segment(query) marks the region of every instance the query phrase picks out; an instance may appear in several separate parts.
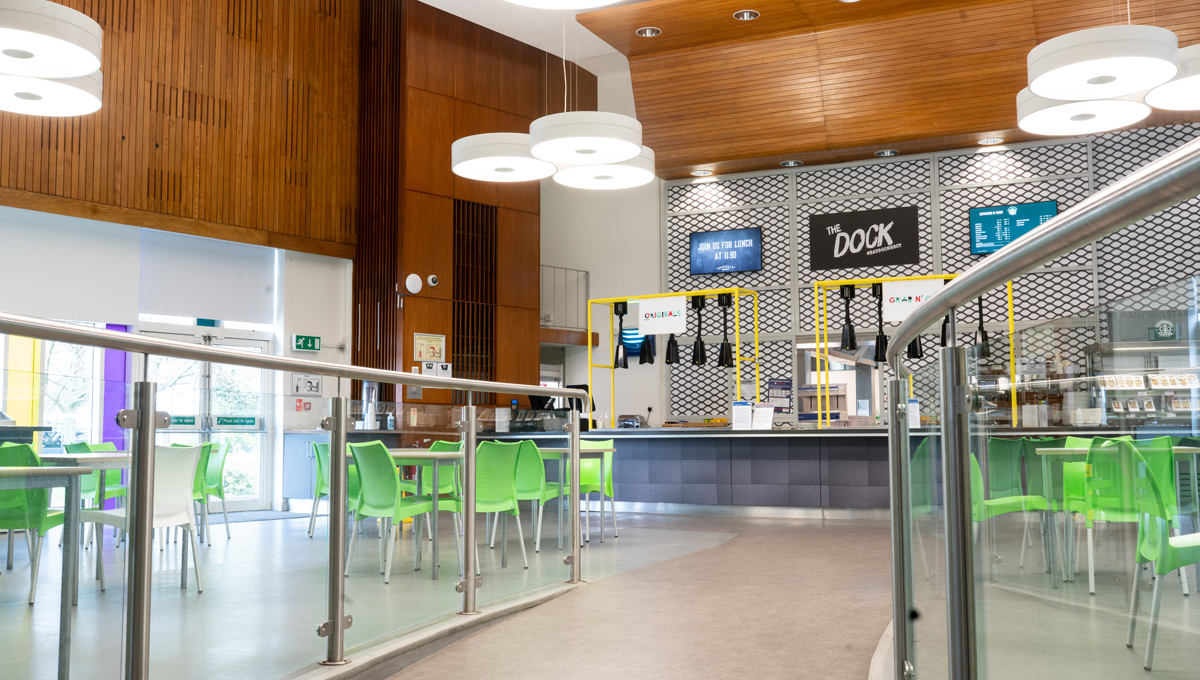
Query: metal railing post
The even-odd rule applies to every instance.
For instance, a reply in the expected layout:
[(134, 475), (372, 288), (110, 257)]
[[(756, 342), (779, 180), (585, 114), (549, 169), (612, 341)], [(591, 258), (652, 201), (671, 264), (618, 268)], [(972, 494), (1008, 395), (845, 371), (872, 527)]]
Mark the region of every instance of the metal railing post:
[(910, 669), (915, 669), (915, 649), (911, 627), (913, 603), (910, 491), (908, 406), (907, 402), (908, 388), (907, 380), (893, 379), (888, 382), (888, 399), (891, 409), (889, 424), (890, 497), (891, 519), (893, 607), (893, 650), (895, 680), (905, 680), (910, 677)]
[(940, 350), (940, 387), (947, 573), (947, 632), (949, 659), (949, 677), (959, 680), (974, 680), (978, 679), (974, 588), (973, 525), (971, 498), (971, 473), (969, 439), (970, 398), (966, 381), (966, 349), (950, 345)]
[(571, 568), (569, 583), (581, 583), (581, 565), (582, 549), (581, 540), (580, 489), (581, 460), (580, 453), (580, 423), (579, 412), (573, 409), (570, 412), (570, 487), (569, 492), (570, 496), (571, 522), (570, 527), (571, 555), (566, 559)]
[(463, 607), (460, 614), (471, 615), (479, 613), (476, 606), (476, 590), (483, 580), (475, 574), (477, 568), (476, 551), (476, 456), (477, 422), (476, 407), (470, 404), (463, 407), (463, 415), (460, 425), (462, 433), (463, 448), (464, 504), (463, 510), (464, 532), (464, 571), (463, 580), (458, 583), (457, 590), (463, 593)]
[(328, 569), (328, 619), (317, 628), (318, 636), (327, 637), (327, 655), (320, 665), (344, 665), (350, 661), (344, 657), (344, 631), (352, 625), (353, 618), (344, 614), (344, 575), (346, 555), (346, 525), (348, 486), (347, 480), (348, 470), (346, 459), (349, 410), (347, 398), (338, 396), (331, 400), (331, 416), (324, 421), (323, 426), (330, 434), (329, 474)]
[(126, 510), (127, 572), (127, 592), (126, 597), (124, 679), (129, 680), (147, 680), (150, 676), (149, 664), (153, 525), (153, 492), (156, 428), (169, 423), (161, 423), (165, 415), (156, 413), (156, 384), (151, 382), (136, 382), (133, 387), (133, 408), (120, 411), (117, 415), (117, 422), (121, 427), (133, 430), (129, 487)]

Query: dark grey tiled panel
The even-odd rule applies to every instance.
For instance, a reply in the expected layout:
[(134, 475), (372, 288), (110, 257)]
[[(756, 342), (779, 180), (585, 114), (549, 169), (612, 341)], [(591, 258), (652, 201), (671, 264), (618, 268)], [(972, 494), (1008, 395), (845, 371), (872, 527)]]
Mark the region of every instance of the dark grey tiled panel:
[(732, 489), (734, 505), (789, 506), (789, 486), (774, 484), (734, 484)]

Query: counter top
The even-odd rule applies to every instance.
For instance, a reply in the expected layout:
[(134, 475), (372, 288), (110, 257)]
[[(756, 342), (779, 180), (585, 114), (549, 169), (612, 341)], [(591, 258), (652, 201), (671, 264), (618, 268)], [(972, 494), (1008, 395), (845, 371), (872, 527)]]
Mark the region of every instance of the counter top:
[[(887, 437), (887, 428), (859, 428), (838, 427), (819, 430), (734, 430), (726, 428), (631, 428), (592, 430), (582, 433), (583, 438), (745, 438), (770, 437)], [(480, 437), (501, 439), (508, 438), (535, 439), (540, 438), (565, 438), (567, 433), (541, 432), (524, 432), (498, 433), (480, 432)]]

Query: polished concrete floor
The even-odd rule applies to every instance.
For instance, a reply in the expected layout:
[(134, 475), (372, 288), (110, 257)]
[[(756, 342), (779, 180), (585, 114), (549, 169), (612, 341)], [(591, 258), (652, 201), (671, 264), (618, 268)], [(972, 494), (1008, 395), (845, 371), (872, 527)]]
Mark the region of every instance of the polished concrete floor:
[[(1077, 680), (1175, 679), (1200, 677), (1200, 602), (1195, 567), (1186, 569), (1190, 595), (1184, 596), (1179, 571), (1165, 576), (1153, 670), (1150, 674), (1143, 669), (1150, 615), (1151, 591), (1143, 589), (1132, 650), (1125, 645), (1133, 570), (1133, 548), (1136, 535), (1133, 525), (1098, 523), (1094, 535), (1096, 593), (1088, 592), (1086, 536), (1079, 522), (1075, 579), (1053, 588), (1045, 566), (1039, 523), (1033, 521), (1022, 567), (1021, 548), (1026, 526), (1013, 516), (997, 520), (994, 571), (990, 576), (977, 569), (976, 590), (981, 664), (989, 680), (1024, 680), (1033, 676)], [(917, 670), (921, 680), (940, 680), (948, 677), (946, 658), (945, 548), (940, 522), (925, 516), (918, 521), (926, 557), (914, 553), (915, 601), (920, 617), (916, 620)], [(1152, 571), (1142, 570), (1140, 580), (1149, 585)], [(1184, 534), (1191, 531), (1190, 521), (1183, 520)]]
[[(231, 523), (229, 540), (222, 525), (213, 525), (212, 545), (199, 549), (204, 592), (197, 595), (194, 573), (189, 569), (188, 590), (180, 589), (180, 546), (172, 543), (156, 555), (152, 602), (152, 677), (191, 680), (276, 678), (313, 663), (324, 655), (325, 642), (314, 633), (326, 614), (326, 518), (321, 517), (313, 540), (307, 536), (308, 518)], [(396, 546), (390, 584), (385, 585), (379, 569), (379, 534), (370, 523), (357, 539), (346, 594), (346, 612), (355, 618), (346, 636), (348, 649), (397, 635), (450, 615), (461, 606), (461, 597), (453, 590), (459, 573), (449, 513), (443, 513), (440, 529), (441, 565), (437, 582), (430, 579), (429, 542), (425, 541), (423, 569), (413, 571), (413, 544), (408, 526)], [(54, 678), (57, 657), (61, 554), (55, 529), (44, 543), (36, 605), (27, 604), (31, 572), (23, 535), (16, 535), (13, 570), (0, 570), (0, 678)], [(124, 550), (115, 549), (110, 536), (103, 547), (108, 590), (101, 592), (95, 574), (95, 547), (82, 552), (83, 571), (73, 632), (72, 677), (81, 680), (118, 677), (123, 601)], [(592, 539), (583, 552), (582, 578), (593, 581), (718, 546), (734, 537), (734, 530), (719, 526), (683, 528), (635, 521), (633, 517), (619, 515), (620, 539), (598, 543), (598, 521), (593, 513)], [(508, 567), (501, 568), (500, 541), (493, 550), (481, 544), (480, 553), (484, 584), (479, 593), (480, 605), (567, 580), (568, 573), (557, 545), (555, 514), (548, 509), (541, 554), (533, 551), (527, 509), (523, 523), (530, 566), (524, 570), (515, 525), (509, 527)], [(4, 558), (7, 537), (0, 535), (0, 561)], [(485, 534), (481, 516), (477, 533)]]
[(532, 679), (549, 678), (711, 678), (866, 679), (872, 654), (890, 619), (890, 552), (888, 523), (862, 520), (804, 520), (640, 515), (623, 521), (621, 540), (627, 527), (679, 532), (702, 531), (737, 532), (735, 537), (716, 546), (596, 581), (464, 639), (397, 674), (393, 680), (444, 680), (448, 678)]

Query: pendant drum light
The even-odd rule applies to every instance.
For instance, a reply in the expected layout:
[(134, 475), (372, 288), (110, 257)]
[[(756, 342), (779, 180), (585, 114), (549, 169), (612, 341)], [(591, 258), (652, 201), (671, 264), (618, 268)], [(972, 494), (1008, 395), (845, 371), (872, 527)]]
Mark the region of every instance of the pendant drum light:
[(1149, 116), (1152, 110), (1143, 100), (1141, 93), (1110, 99), (1102, 99), (1086, 101), (1061, 101), (1042, 98), (1026, 87), (1017, 96), (1018, 125), (1021, 129), (1032, 134), (1055, 136), (1087, 135), (1114, 130), (1135, 124)]
[(512, 133), (492, 133), (470, 136), (456, 140), (452, 145), (452, 169), (455, 174), (467, 179), (496, 182), (518, 182), (539, 180), (554, 174), (558, 170), (554, 164), (534, 158), (530, 152), (528, 134)]
[(617, 345), (615, 349), (614, 364), (614, 368), (627, 369), (628, 367), (627, 349), (624, 342), (623, 323), (624, 316), (627, 314), (627, 302), (615, 302), (613, 308), (613, 312), (618, 318), (618, 322)]
[(1150, 91), (1145, 98), (1145, 102), (1155, 108), (1178, 111), (1200, 110), (1200, 43), (1179, 50), (1179, 72), (1173, 80)]
[(729, 341), (728, 318), (729, 309), (733, 306), (733, 296), (729, 293), (722, 293), (718, 295), (718, 305), (722, 309), (723, 319), (723, 340), (720, 346), (718, 358), (718, 366), (725, 368), (734, 368), (733, 350), (732, 345)]
[(853, 352), (858, 348), (855, 335), (855, 331), (852, 322), (850, 309), (851, 303), (855, 296), (855, 285), (841, 285), (839, 291), (840, 298), (845, 302), (845, 321), (842, 330), (839, 348), (843, 351)]
[(989, 336), (987, 332), (984, 328), (984, 318), (983, 297), (978, 297), (978, 308), (979, 324), (975, 339), (975, 343), (978, 347), (977, 356), (981, 358), (989, 358), (991, 355)]
[(636, 119), (615, 113), (588, 111), (574, 111), (549, 115), (535, 120), (530, 124), (530, 142), (532, 155), (539, 159), (560, 165), (599, 165), (620, 163), (634, 158), (642, 153), (642, 126)]
[(706, 362), (706, 354), (704, 344), (701, 338), (703, 326), (702, 325), (702, 311), (706, 303), (707, 298), (703, 295), (695, 295), (690, 298), (691, 307), (697, 312), (697, 335), (693, 344), (693, 348), (692, 361), (693, 365), (704, 365)]
[(668, 365), (676, 365), (680, 363), (679, 350), (678, 342), (673, 332), (668, 338), (664, 363)]
[(0, 0), (0, 73), (41, 78), (76, 78), (91, 75), (100, 69), (103, 32), (99, 24), (83, 13), (46, 0)]
[(61, 79), (39, 78), (0, 74), (0, 110), (21, 114), (49, 117), (69, 117), (89, 114), (101, 109), (102, 73), (97, 71), (84, 77)]
[(950, 317), (948, 314), (944, 319), (941, 328), (941, 334), (940, 343), (942, 348), (949, 347), (950, 323)]
[(883, 330), (884, 325), (883, 316), (883, 283), (872, 283), (871, 294), (877, 301), (877, 328), (879, 329), (876, 336), (874, 354), (874, 361), (878, 363), (886, 362), (886, 356), (888, 339)]
[(564, 168), (554, 175), (554, 179), (557, 183), (573, 188), (595, 190), (612, 190), (632, 188), (650, 183), (655, 177), (655, 159), (653, 151), (648, 147), (642, 147), (642, 151), (637, 157), (621, 163), (600, 165), (587, 165)]
[(1130, 25), (1113, 25), (1077, 31), (1046, 41), (1030, 51), (1027, 59), (1029, 88), (1036, 96), (1063, 101), (1080, 101), (1121, 97), (1158, 87), (1175, 77), (1179, 61), (1178, 39), (1172, 31), (1154, 26)]

